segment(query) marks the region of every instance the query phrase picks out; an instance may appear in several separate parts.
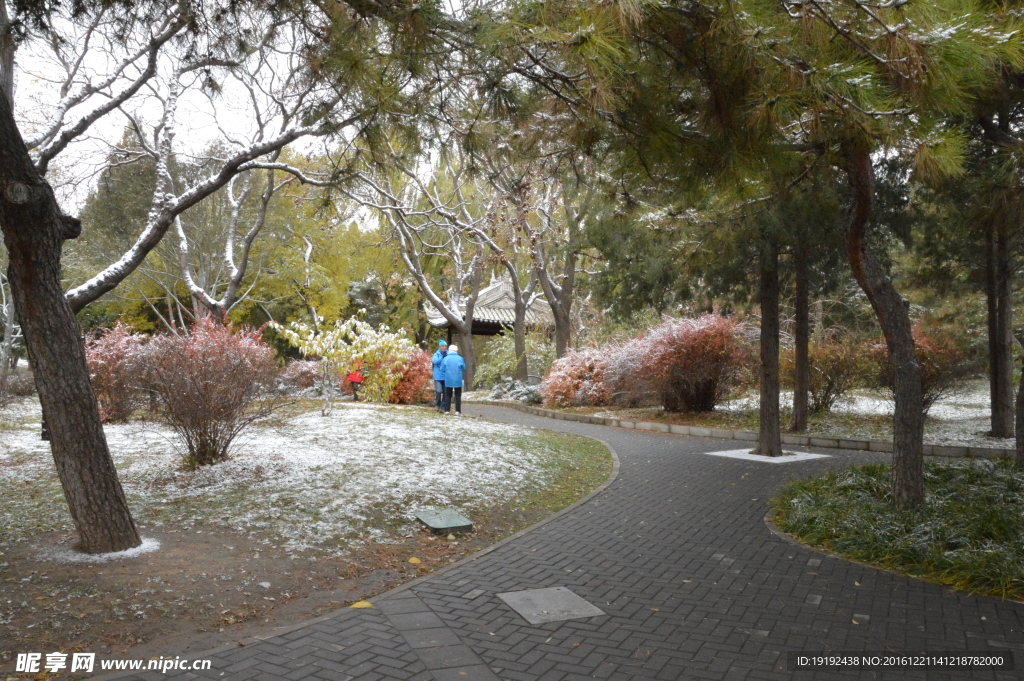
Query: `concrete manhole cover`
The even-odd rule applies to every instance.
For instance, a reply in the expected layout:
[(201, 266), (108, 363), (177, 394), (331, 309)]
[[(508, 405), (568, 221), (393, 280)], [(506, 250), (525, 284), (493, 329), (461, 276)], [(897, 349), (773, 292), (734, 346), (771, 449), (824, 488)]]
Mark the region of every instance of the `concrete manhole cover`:
[(496, 595), (531, 624), (536, 624), (605, 615), (605, 612), (583, 599), (564, 586), (550, 588), (501, 593)]

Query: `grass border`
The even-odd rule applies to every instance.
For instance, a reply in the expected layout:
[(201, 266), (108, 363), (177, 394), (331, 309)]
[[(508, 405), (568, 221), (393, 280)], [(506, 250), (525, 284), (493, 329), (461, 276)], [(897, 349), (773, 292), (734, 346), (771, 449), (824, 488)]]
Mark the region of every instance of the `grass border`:
[(804, 543), (792, 535), (781, 530), (775, 523), (771, 513), (767, 513), (762, 519), (770, 533), (790, 544), (817, 554), (840, 560), (874, 570), (891, 574), (909, 580), (913, 580), (935, 586), (954, 594), (961, 594), (980, 599), (992, 598), (999, 601), (1016, 603), (1024, 605), (1024, 599), (1008, 598), (1001, 598), (997, 596), (976, 594), (955, 587), (949, 584), (936, 580), (861, 561), (842, 554), (829, 551), (819, 547)]

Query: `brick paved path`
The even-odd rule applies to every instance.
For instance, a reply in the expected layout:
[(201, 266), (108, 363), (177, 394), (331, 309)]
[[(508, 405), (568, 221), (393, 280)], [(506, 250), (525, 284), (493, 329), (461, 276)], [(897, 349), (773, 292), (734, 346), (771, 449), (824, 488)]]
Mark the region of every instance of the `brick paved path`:
[[(1024, 605), (951, 593), (945, 589), (815, 553), (773, 535), (763, 523), (767, 499), (782, 482), (855, 461), (884, 460), (882, 455), (832, 450), (833, 458), (779, 465), (707, 456), (701, 453), (737, 448), (737, 443), (635, 431), (546, 419), (495, 407), (467, 406), (466, 411), (492, 419), (582, 434), (602, 439), (615, 449), (622, 464), (617, 480), (596, 498), (477, 559), (373, 600), (375, 609), (343, 611), (259, 643), (214, 653), (212, 671), (186, 674), (143, 674), (139, 679), (189, 678), (275, 680), (430, 680), (581, 681), (585, 679), (711, 679), (730, 681), (773, 679), (1022, 679), (1024, 672), (790, 672), (787, 665), (787, 651), (983, 651), (1015, 653), (1019, 670), (1024, 670)], [(563, 585), (608, 613), (604, 616), (531, 626), (496, 597), (496, 593)]]

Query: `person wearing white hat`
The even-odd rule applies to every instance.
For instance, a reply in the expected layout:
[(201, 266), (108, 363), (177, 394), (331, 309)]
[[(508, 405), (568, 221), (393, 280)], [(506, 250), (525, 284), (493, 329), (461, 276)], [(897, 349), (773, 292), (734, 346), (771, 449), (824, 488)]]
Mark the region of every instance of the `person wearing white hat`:
[(455, 414), (461, 416), (461, 397), (463, 386), (463, 374), (466, 369), (466, 363), (459, 354), (457, 345), (450, 345), (442, 364), (444, 379), (444, 398), (442, 406), (442, 413), (448, 414), (454, 397), (455, 407)]

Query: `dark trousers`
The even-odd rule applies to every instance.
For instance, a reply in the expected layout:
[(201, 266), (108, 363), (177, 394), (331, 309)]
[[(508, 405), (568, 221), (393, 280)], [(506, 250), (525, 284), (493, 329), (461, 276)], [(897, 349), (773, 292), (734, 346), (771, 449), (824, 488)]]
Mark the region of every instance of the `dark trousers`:
[(444, 390), (444, 402), (442, 406), (442, 410), (445, 414), (449, 412), (452, 402), (454, 396), (455, 408), (455, 413), (461, 413), (461, 401), (462, 387), (453, 388), (447, 387)]
[(444, 398), (444, 381), (440, 381), (434, 380), (435, 394), (435, 408), (437, 411), (441, 411)]

